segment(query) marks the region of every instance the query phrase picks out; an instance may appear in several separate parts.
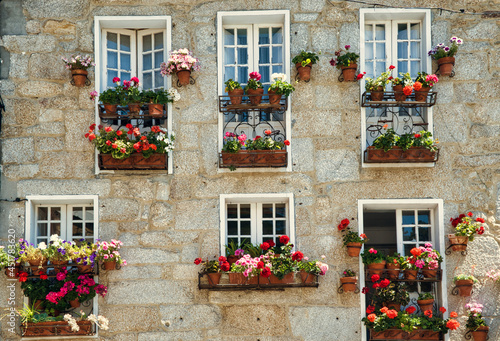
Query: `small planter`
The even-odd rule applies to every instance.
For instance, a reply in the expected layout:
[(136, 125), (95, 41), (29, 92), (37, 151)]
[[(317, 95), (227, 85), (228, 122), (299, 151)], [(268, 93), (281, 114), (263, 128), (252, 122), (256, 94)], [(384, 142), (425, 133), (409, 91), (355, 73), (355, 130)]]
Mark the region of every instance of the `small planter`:
[(473, 287), (473, 280), (457, 280), (455, 283), (456, 288), (458, 289), (459, 295), (463, 297), (467, 297), (471, 296), (471, 294)]
[(47, 268), (46, 266), (48, 262), (48, 260), (46, 259), (42, 261), (38, 260), (30, 260), (28, 261), (31, 267), (32, 273), (34, 275), (38, 276), (42, 272), (46, 273), (47, 272)]
[(281, 99), (282, 95), (278, 94), (276, 94), (276, 92), (272, 90), (270, 90), (268, 91), (269, 99), (269, 103), (272, 104), (279, 104)]
[(487, 326), (479, 326), (477, 330), (473, 331), (471, 329), (471, 333), (474, 339), (474, 341), (486, 341), (488, 338), (489, 327)]
[(105, 112), (104, 116), (109, 115), (115, 115), (117, 111), (117, 104), (104, 104), (104, 108)]
[(116, 265), (117, 265), (116, 261), (106, 261), (104, 262), (103, 263), (103, 269), (106, 270), (114, 270), (116, 269)]
[(234, 255), (229, 255), (227, 258), (228, 263), (232, 265), (233, 264), (241, 257)]
[(79, 69), (73, 69), (75, 70), (71, 70), (72, 78), (72, 84), (77, 87), (83, 87), (87, 85), (90, 85), (90, 82), (87, 77), (88, 75), (88, 71)]
[(242, 103), (243, 96), (244, 94), (244, 90), (242, 89), (236, 89), (232, 91), (229, 91), (228, 94), (229, 98), (230, 96), (230, 101), (232, 105), (238, 105)]
[(209, 285), (214, 286), (218, 285), (220, 282), (220, 280), (222, 273), (208, 273), (206, 274), (208, 278)]
[(54, 268), (54, 272), (57, 273), (61, 272), (62, 271), (66, 270), (67, 264), (68, 266), (68, 261), (51, 261), (51, 265), (52, 264)]
[(427, 269), (423, 268), (425, 269), (422, 269), (422, 273), (425, 279), (426, 278), (437, 278), (437, 270), (433, 270)]
[(355, 277), (342, 277), (340, 278), (342, 285), (343, 291), (346, 292), (353, 292), (356, 290), (357, 278)]
[(260, 88), (258, 89), (249, 89), (246, 91), (251, 104), (253, 105), (257, 105), (261, 103), (262, 99), (262, 96), (264, 92), (264, 89)]
[(433, 307), (434, 299), (429, 299), (425, 300), (417, 300), (417, 303), (422, 313), (428, 310), (433, 310)]
[(457, 236), (453, 234), (449, 234), (448, 237), (453, 251), (464, 251), (467, 249), (468, 237), (466, 236)]
[(287, 150), (254, 150), (250, 151), (246, 150), (241, 150), (236, 153), (222, 152), (221, 155), (221, 167), (232, 167), (230, 166), (239, 167), (287, 167)]
[(346, 248), (347, 246), (347, 252), (349, 256), (354, 257), (359, 257), (360, 252), (362, 245), (362, 243), (350, 242), (352, 243), (347, 243)]
[(391, 280), (395, 280), (399, 278), (400, 271), (399, 264), (390, 263), (386, 263), (386, 273), (388, 274), (388, 278)]
[(44, 301), (39, 299), (40, 300), (36, 300), (33, 305), (34, 309), (39, 310), (37, 311), (42, 311), (44, 308)]
[(294, 273), (292, 272), (282, 277), (284, 278), (280, 279), (272, 273), (267, 279), (266, 277), (260, 276), (259, 283), (262, 284), (289, 284), (294, 282)]
[(123, 159), (115, 159), (109, 154), (99, 154), (99, 163), (100, 169), (113, 170), (129, 170), (152, 169), (167, 169), (167, 154), (159, 154), (157, 153), (153, 154), (148, 158), (144, 158), (141, 153), (133, 153), (129, 158)]
[(176, 71), (176, 72), (178, 79), (179, 85), (182, 86), (188, 85), (190, 82), (190, 77), (191, 71), (189, 70), (182, 70), (180, 71)]
[(441, 340), (440, 333), (440, 332), (433, 331), (431, 330), (418, 329), (406, 334), (408, 335), (408, 340)]
[(424, 147), (411, 147), (407, 150), (403, 151), (401, 147), (394, 147), (386, 152), (382, 149), (378, 149), (373, 146), (368, 146), (366, 153), (366, 162), (387, 163), (400, 163), (423, 162), (433, 162), (437, 161), (438, 151), (431, 151)]
[(393, 87), (394, 95), (396, 101), (406, 101), (406, 96), (403, 91), (403, 85), (397, 85)]
[(90, 265), (85, 265), (79, 264), (78, 263), (77, 268), (78, 273), (84, 274), (87, 273), (91, 273), (92, 271), (92, 266)]
[(368, 264), (367, 266), (368, 270), (368, 274), (370, 277), (375, 274), (380, 275), (385, 269), (386, 261), (384, 260), (383, 262), (377, 263)]
[(163, 111), (164, 105), (162, 104), (149, 103), (148, 106), (149, 115), (153, 117), (159, 117), (163, 116)]
[(229, 283), (232, 284), (244, 285), (247, 284), (258, 284), (259, 278), (256, 276), (250, 277), (248, 278), (243, 275), (243, 273), (228, 273), (229, 277)]
[(384, 306), (385, 306), (390, 309), (393, 309), (399, 312), (400, 310), (401, 312), (401, 304), (394, 302), (384, 302)]
[(453, 67), (455, 63), (455, 57), (444, 57), (437, 60), (437, 61), (439, 68), (439, 72), (440, 76), (448, 76), (452, 75), (453, 71)]
[(404, 270), (404, 278), (407, 280), (416, 280), (417, 278), (418, 271), (416, 270)]
[(421, 89), (417, 91), (415, 89), (415, 101), (418, 102), (425, 102), (427, 101), (427, 97), (430, 90), (430, 88), (428, 87), (424, 88), (423, 86)]
[(351, 64), (348, 66), (341, 66), (342, 74), (343, 75), (344, 81), (356, 81), (356, 72), (358, 65), (356, 64)]
[(310, 80), (311, 74), (312, 64), (310, 63), (303, 67), (301, 63), (297, 63), (296, 66), (297, 70), (300, 80), (307, 82)]
[(69, 303), (72, 308), (76, 308), (80, 306), (80, 303), (78, 299), (74, 299), (76, 300), (69, 301)]
[(138, 114), (141, 110), (141, 104), (139, 103), (129, 103), (127, 106), (130, 114), (134, 115)]
[(378, 87), (377, 90), (373, 91), (370, 92), (370, 95), (371, 101), (383, 101), (384, 97), (384, 88), (382, 87)]
[(21, 325), (22, 337), (45, 337), (64, 336), (87, 335), (93, 335), (93, 327), (91, 321), (77, 321), (77, 323), (80, 328), (80, 330), (76, 332), (71, 330), (71, 328), (67, 322), (63, 321), (50, 321), (52, 322), (29, 323)]
[(302, 283), (312, 283), (316, 282), (317, 277), (318, 276), (304, 271), (300, 271), (299, 273)]
[(373, 340), (404, 340), (408, 333), (407, 333), (400, 329), (395, 329), (391, 328), (386, 330), (377, 332), (376, 330), (370, 329), (370, 338)]

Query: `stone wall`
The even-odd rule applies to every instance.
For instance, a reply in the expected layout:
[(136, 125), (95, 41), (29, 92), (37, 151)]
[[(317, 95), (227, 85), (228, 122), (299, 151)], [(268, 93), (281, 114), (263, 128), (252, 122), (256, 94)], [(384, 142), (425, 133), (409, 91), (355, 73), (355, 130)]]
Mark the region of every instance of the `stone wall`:
[[(244, 340), (278, 341), (361, 340), (360, 301), (358, 294), (337, 294), (340, 271), (348, 267), (358, 269), (357, 259), (346, 258), (336, 226), (343, 217), (357, 218), (357, 200), (373, 198), (441, 198), (445, 204), (445, 220), (469, 209), (488, 220), (485, 234), (470, 245), (467, 257), (454, 254), (446, 257), (448, 284), (459, 271), (473, 271), (481, 280), (471, 297), (484, 303), (492, 341), (500, 339), (500, 286), (486, 281), (485, 272), (500, 267), (500, 143), (499, 18), (432, 10), (432, 45), (447, 41), (453, 34), (466, 40), (458, 52), (455, 78), (444, 77), (436, 86), (439, 96), (434, 111), (434, 131), (440, 142), (440, 159), (433, 168), (361, 168), (359, 84), (337, 82), (338, 71), (328, 64), (335, 50), (348, 43), (359, 52), (359, 3), (319, 0), (234, 0), (228, 1), (170, 0), (22, 0), (27, 35), (2, 35), (0, 44), (10, 55), (9, 79), (0, 80), (0, 90), (7, 108), (2, 123), (2, 199), (12, 200), (30, 195), (99, 194), (99, 226), (101, 239), (117, 238), (125, 242), (124, 255), (130, 266), (101, 276), (100, 282), (109, 285), (109, 294), (99, 301), (99, 311), (110, 319), (110, 331), (100, 333), (100, 340), (133, 341), (164, 340)], [(172, 48), (191, 48), (204, 65), (195, 75), (197, 84), (179, 88), (182, 100), (174, 105), (173, 128), (177, 135), (173, 175), (142, 173), (94, 176), (94, 148), (82, 136), (94, 119), (93, 103), (88, 99), (90, 88), (73, 88), (60, 57), (77, 52), (93, 53), (93, 17), (99, 15), (170, 15), (172, 19)], [(288, 9), (291, 14), (291, 57), (302, 49), (322, 51), (319, 64), (314, 67), (311, 82), (297, 84), (292, 99), (292, 121), (293, 171), (288, 173), (217, 173), (217, 126), (216, 13), (224, 10)], [(192, 259), (219, 253), (219, 193), (270, 193), (291, 192), (295, 195), (296, 236), (303, 252), (316, 259), (325, 254), (331, 269), (316, 288), (294, 288), (281, 291), (218, 292), (197, 289), (197, 268)], [(5, 240), (7, 227), (15, 229), (18, 236), (24, 235), (24, 202), (0, 202), (1, 237)], [(389, 1), (383, 3), (396, 6), (437, 6), (458, 10), (456, 0)], [(482, 12), (494, 9), (495, 1), (460, 1), (467, 12)], [(457, 310), (464, 326), (464, 300), (448, 293), (449, 310)], [(1, 340), (17, 340), (2, 323)], [(451, 334), (451, 340), (462, 340), (465, 326)], [(0, 290), (0, 306), (6, 306), (6, 290)], [(0, 275), (0, 287), (6, 287), (5, 277)]]

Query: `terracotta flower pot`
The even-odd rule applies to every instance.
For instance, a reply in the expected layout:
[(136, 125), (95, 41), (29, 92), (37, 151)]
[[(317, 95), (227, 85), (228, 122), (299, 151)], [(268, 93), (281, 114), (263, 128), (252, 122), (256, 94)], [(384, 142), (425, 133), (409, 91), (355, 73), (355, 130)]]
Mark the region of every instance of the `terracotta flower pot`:
[(232, 284), (244, 285), (247, 284), (258, 284), (259, 278), (260, 277), (255, 276), (248, 278), (243, 275), (243, 273), (228, 273), (229, 277), (229, 283)]
[(191, 71), (189, 70), (182, 70), (180, 71), (176, 71), (177, 76), (179, 81), (179, 84), (182, 86), (188, 85), (190, 82), (190, 77)]
[(312, 274), (304, 271), (300, 271), (299, 274), (301, 278), (302, 283), (313, 283), (316, 281), (317, 275)]
[(404, 278), (407, 280), (413, 280), (417, 279), (418, 270), (404, 270)]
[(221, 167), (228, 167), (232, 166), (237, 167), (286, 167), (288, 161), (287, 157), (288, 155), (286, 150), (239, 150), (237, 153), (221, 152)]
[(462, 251), (466, 250), (468, 241), (468, 237), (466, 236), (457, 236), (453, 234), (449, 234), (448, 237), (453, 251)]
[(164, 106), (163, 104), (149, 103), (148, 106), (149, 115), (153, 117), (159, 117), (163, 116), (163, 110)]
[(372, 263), (367, 265), (368, 270), (368, 274), (370, 277), (375, 274), (380, 275), (385, 269), (386, 262), (385, 260), (379, 263)]
[(390, 309), (393, 309), (397, 311), (401, 311), (401, 304), (400, 304), (396, 302), (384, 302), (384, 306), (385, 306)]
[(92, 321), (77, 321), (78, 326), (80, 327), (80, 331), (72, 331), (71, 328), (66, 321), (48, 321), (50, 322), (29, 323), (21, 325), (22, 337), (33, 337), (37, 339), (39, 338), (52, 337), (56, 335), (61, 338), (65, 338), (65, 336), (84, 335), (91, 335), (93, 331)]
[(116, 268), (116, 266), (117, 262), (115, 261), (107, 261), (103, 262), (104, 271), (105, 270), (115, 270)]
[(417, 304), (418, 304), (422, 313), (426, 311), (427, 310), (433, 310), (433, 307), (434, 299), (429, 299), (425, 300), (417, 300)]
[(437, 60), (437, 61), (439, 68), (439, 74), (442, 76), (449, 76), (452, 74), (454, 63), (455, 65), (455, 57), (444, 57)]
[(47, 272), (47, 268), (46, 266), (48, 262), (47, 258), (42, 261), (38, 260), (30, 260), (28, 261), (31, 267), (32, 273), (34, 275), (40, 275), (41, 272)]
[(37, 311), (42, 311), (44, 308), (44, 301), (39, 299), (35, 301), (33, 305), (34, 309), (39, 310)]
[(384, 88), (382, 87), (378, 87), (377, 90), (373, 91), (370, 92), (371, 101), (383, 101), (384, 97)]
[(87, 273), (93, 272), (92, 271), (92, 266), (90, 265), (86, 265), (78, 264), (77, 267), (77, 271), (82, 274)]
[(129, 114), (138, 114), (140, 112), (141, 108), (141, 104), (139, 103), (130, 103), (127, 105), (128, 107)]
[(430, 87), (422, 87), (421, 89), (417, 91), (415, 89), (415, 101), (420, 102), (426, 102), (427, 100), (427, 96), (430, 90)]
[(394, 96), (396, 101), (405, 101), (407, 96), (404, 94), (403, 89), (404, 88), (403, 85), (395, 85), (397, 86), (393, 86)]
[(207, 273), (208, 281), (210, 286), (215, 286), (219, 284), (222, 273)]
[[(280, 279), (276, 276), (273, 274), (270, 275), (269, 278), (268, 282), (272, 284), (289, 284), (294, 282), (294, 273), (292, 272), (282, 277), (284, 278)], [(266, 283), (266, 281), (263, 282)]]
[(73, 84), (77, 87), (82, 87), (86, 86), (88, 71), (79, 69), (74, 69), (76, 70), (71, 70), (73, 80)]
[(298, 72), (300, 80), (306, 81), (306, 82), (310, 80), (311, 74), (312, 64), (310, 63), (303, 67), (301, 63), (296, 63), (297, 72)]
[(473, 331), (471, 331), (471, 333), (474, 339), (474, 341), (486, 341), (488, 337), (489, 327), (487, 326), (480, 326), (477, 330)]
[(354, 292), (356, 289), (357, 278), (355, 277), (342, 277), (340, 278), (342, 285), (343, 291), (346, 292)]
[(343, 75), (344, 81), (356, 81), (356, 73), (358, 65), (356, 64), (351, 64), (348, 66), (341, 66), (342, 73)]
[(282, 96), (278, 94), (276, 94), (276, 92), (272, 90), (270, 90), (268, 91), (269, 99), (269, 103), (272, 104), (279, 104)]
[(76, 308), (80, 306), (80, 303), (78, 299), (74, 299), (76, 300), (69, 301), (69, 303), (72, 308)]
[(104, 104), (104, 109), (106, 113), (106, 115), (112, 115), (116, 114), (117, 110), (117, 104)]
[(423, 270), (422, 268), (422, 273), (425, 279), (426, 278), (437, 278), (437, 270), (432, 270), (424, 268)]
[(69, 261), (51, 261), (51, 262), (54, 267), (54, 272), (57, 273), (61, 272), (62, 271), (66, 270), (67, 265)]
[(229, 91), (228, 94), (229, 98), (230, 96), (230, 101), (232, 105), (237, 105), (241, 104), (243, 98), (244, 92), (244, 90), (242, 89), (236, 89), (232, 91)]
[(257, 105), (261, 103), (262, 99), (262, 96), (264, 92), (264, 89), (260, 88), (258, 89), (247, 89), (246, 91), (249, 96), (250, 103), (253, 105)]
[(347, 243), (346, 248), (347, 246), (347, 252), (349, 256), (353, 257), (357, 257), (359, 256), (362, 245), (362, 243), (352, 242), (351, 243)]
[(392, 280), (398, 279), (399, 278), (400, 270), (399, 264), (396, 264), (387, 262), (386, 265), (386, 273), (388, 274), (388, 278)]
[(228, 263), (232, 265), (233, 264), (241, 257), (234, 255), (229, 255), (227, 258)]
[(383, 331), (376, 331), (372, 329), (370, 329), (370, 336), (371, 340), (406, 340), (407, 333), (400, 329), (391, 328)]
[(459, 295), (463, 297), (467, 297), (472, 295), (471, 294), (473, 287), (473, 280), (457, 280), (459, 281), (455, 281), (455, 285), (459, 291)]

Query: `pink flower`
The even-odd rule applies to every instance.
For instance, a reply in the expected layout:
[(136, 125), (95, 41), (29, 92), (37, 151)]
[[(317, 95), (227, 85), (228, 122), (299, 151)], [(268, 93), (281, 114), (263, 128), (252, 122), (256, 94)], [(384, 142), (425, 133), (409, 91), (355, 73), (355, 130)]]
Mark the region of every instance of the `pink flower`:
[(93, 102), (98, 95), (98, 92), (94, 90), (95, 91), (90, 92), (90, 97)]
[(257, 72), (251, 72), (249, 75), (249, 76), (251, 79), (255, 79), (256, 81), (260, 81), (261, 77), (261, 75)]
[(56, 275), (56, 279), (59, 281), (61, 281), (65, 279), (66, 277), (66, 272), (60, 272)]
[(369, 253), (376, 254), (378, 253), (378, 251), (372, 248), (370, 248), (369, 251)]
[(134, 84), (136, 87), (139, 83), (139, 79), (137, 77), (133, 77), (129, 80), (132, 82), (134, 82)]
[(120, 82), (120, 78), (116, 77), (114, 77), (112, 81), (114, 82), (112, 83), (119, 83)]
[(348, 50), (349, 50), (351, 46), (349, 45), (345, 45), (345, 49)]
[(242, 145), (244, 145), (247, 138), (248, 137), (244, 134), (242, 134), (238, 136), (238, 139)]

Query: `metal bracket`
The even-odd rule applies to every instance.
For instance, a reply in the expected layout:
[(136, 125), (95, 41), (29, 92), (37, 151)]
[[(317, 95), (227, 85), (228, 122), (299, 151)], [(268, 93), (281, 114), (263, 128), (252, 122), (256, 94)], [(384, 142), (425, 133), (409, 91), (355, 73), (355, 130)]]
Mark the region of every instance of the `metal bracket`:
[(338, 77), (338, 81), (340, 82), (343, 82), (345, 80), (342, 71)]
[[(343, 284), (341, 284), (337, 291), (339, 294), (343, 294), (344, 293)], [(360, 292), (360, 290), (357, 284), (356, 283), (356, 288), (354, 292), (356, 294)], [(345, 283), (348, 284), (354, 284), (352, 283)]]
[[(472, 335), (472, 330), (468, 329), (468, 330), (464, 336), (465, 339), (468, 340), (472, 340), (473, 336)], [(490, 340), (489, 335), (487, 335), (486, 338), (486, 340)], [(488, 331), (484, 331), (482, 332), (486, 332)]]
[[(451, 248), (454, 246), (467, 246), (467, 244), (450, 244), (450, 246), (445, 250), (445, 254), (447, 255), (451, 255), (452, 251)], [(466, 251), (468, 250), (462, 250), (461, 253), (463, 256), (466, 256), (468, 252)]]
[[(85, 86), (90, 86), (91, 84), (91, 82), (87, 75), (86, 74)], [(71, 81), (70, 82), (71, 85), (75, 86), (74, 78), (72, 77)]]
[[(190, 78), (189, 84), (193, 85), (195, 84), (195, 80), (191, 75)], [(177, 85), (178, 87), (182, 87), (182, 85), (181, 85), (179, 80), (177, 80)]]

